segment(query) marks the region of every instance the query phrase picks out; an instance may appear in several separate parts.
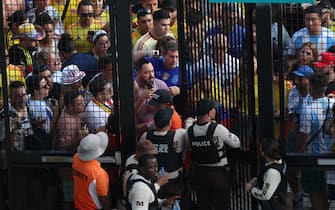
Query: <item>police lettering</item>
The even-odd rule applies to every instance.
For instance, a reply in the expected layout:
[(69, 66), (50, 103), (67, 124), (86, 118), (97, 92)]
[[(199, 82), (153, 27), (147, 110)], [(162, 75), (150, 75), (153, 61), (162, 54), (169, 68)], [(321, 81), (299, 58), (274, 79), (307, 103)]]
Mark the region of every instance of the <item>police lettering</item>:
[(153, 144), (153, 145), (155, 149), (158, 153), (168, 153), (168, 144)]
[(199, 147), (206, 147), (211, 146), (211, 141), (207, 140), (208, 141), (197, 141), (193, 142), (192, 140), (192, 146)]

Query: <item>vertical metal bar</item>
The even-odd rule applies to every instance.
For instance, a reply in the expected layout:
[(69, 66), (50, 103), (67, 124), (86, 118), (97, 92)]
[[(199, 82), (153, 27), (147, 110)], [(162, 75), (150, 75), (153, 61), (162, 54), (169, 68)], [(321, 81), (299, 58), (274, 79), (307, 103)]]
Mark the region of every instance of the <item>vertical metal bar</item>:
[(120, 145), (121, 136), (120, 133), (120, 106), (119, 99), (120, 101), (119, 92), (119, 77), (118, 70), (116, 62), (117, 58), (117, 48), (116, 44), (117, 32), (115, 22), (115, 2), (111, 0), (109, 2), (108, 0), (109, 12), (110, 26), (110, 30), (111, 38), (110, 36), (111, 44), (111, 56), (113, 61), (112, 64), (113, 73), (112, 71), (113, 83), (113, 88), (114, 96), (113, 94), (114, 105), (113, 112), (114, 118), (117, 124), (119, 129), (116, 130), (116, 139)]
[[(0, 3), (0, 34), (2, 41), (0, 41), (0, 59), (1, 63), (0, 64), (2, 79), (2, 91), (5, 112), (3, 113), (8, 113), (9, 108), (8, 91), (8, 83), (6, 71), (6, 67), (5, 48), (5, 40), (3, 35), (5, 34), (4, 30), (5, 26), (3, 25), (4, 17), (3, 9), (3, 5), (4, 4)], [(12, 168), (7, 157), (8, 173), (8, 187), (9, 195), (10, 207), (13, 207), (13, 194), (12, 181), (13, 183), (12, 174)], [(8, 154), (9, 151), (10, 153), (10, 136), (9, 119), (9, 115), (5, 114), (5, 137), (6, 135), (5, 142), (5, 148)], [(2, 194), (4, 189), (0, 189), (0, 204), (3, 205), (4, 203)]]
[(278, 29), (278, 58), (279, 78), (280, 108), (280, 143), (282, 151), (282, 154), (286, 154), (286, 150), (285, 129), (285, 112), (286, 114), (285, 105), (286, 98), (285, 95), (285, 88), (284, 90), (285, 84), (284, 75), (286, 71), (285, 70), (284, 64), (286, 60), (283, 55), (283, 27), (283, 6), (281, 3), (279, 6), (279, 12), (278, 25), (277, 23)]
[(274, 115), (273, 92), (273, 57), (271, 31), (271, 4), (256, 4), (257, 12), (256, 18), (257, 38), (257, 50), (258, 72), (259, 83), (258, 87), (259, 95), (259, 111), (260, 127), (263, 129), (260, 129), (260, 137), (261, 139), (265, 137), (272, 138), (274, 137)]
[[(253, 12), (256, 8), (254, 4), (247, 4), (246, 9), (246, 18), (245, 22), (248, 30), (246, 36), (247, 40), (246, 45), (247, 54), (250, 55), (248, 60), (243, 62), (247, 62), (247, 69), (251, 69), (247, 73), (247, 79), (251, 82), (246, 83), (248, 92), (246, 93), (247, 95), (242, 96), (247, 103), (248, 107), (242, 107), (242, 112), (246, 112), (246, 115), (240, 117), (243, 124), (247, 125), (243, 132), (244, 141), (247, 147), (251, 153), (250, 157), (253, 157), (252, 163), (256, 163), (257, 155), (257, 144), (256, 146), (257, 138), (257, 120), (255, 116), (255, 112), (256, 108), (255, 103), (255, 91), (254, 70), (255, 72), (254, 65), (254, 56), (255, 56), (253, 47), (254, 43), (253, 34), (253, 25), (254, 24)], [(249, 174), (250, 178), (256, 176), (257, 172), (257, 169), (255, 165), (249, 165)], [(258, 210), (258, 202), (249, 195), (249, 200), (251, 200), (251, 210)], [(249, 126), (249, 122), (253, 123)], [(251, 127), (251, 129), (248, 128)]]
[(132, 56), (131, 35), (130, 16), (129, 5), (129, 1), (121, 0), (115, 0), (116, 10), (116, 15), (117, 41), (117, 59), (119, 74), (119, 87), (120, 103), (121, 129), (123, 142), (122, 143), (122, 159), (124, 160), (127, 156), (127, 154), (134, 153), (135, 147), (135, 130), (134, 107), (133, 80), (133, 67)]
[[(178, 34), (178, 44), (179, 52), (185, 52), (185, 48), (186, 48), (184, 27), (185, 25), (184, 20), (184, 2), (180, 0), (181, 1), (177, 1), (177, 14)], [(188, 104), (187, 101), (188, 101), (187, 92), (187, 83), (185, 82), (191, 78), (186, 78), (186, 64), (185, 60), (184, 55), (185, 54), (181, 53), (179, 55), (179, 67), (180, 85), (181, 93), (180, 91), (180, 96), (179, 101), (180, 99), (180, 105), (183, 104)], [(190, 107), (188, 106), (180, 106), (180, 107), (182, 114), (186, 115), (186, 116), (190, 114), (191, 112)]]

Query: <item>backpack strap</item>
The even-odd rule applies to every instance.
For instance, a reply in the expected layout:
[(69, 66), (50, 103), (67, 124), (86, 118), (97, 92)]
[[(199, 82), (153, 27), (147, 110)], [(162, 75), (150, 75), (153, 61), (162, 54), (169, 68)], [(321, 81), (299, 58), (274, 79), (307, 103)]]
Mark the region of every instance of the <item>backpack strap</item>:
[(151, 141), (152, 137), (153, 137), (153, 133), (154, 131), (150, 129), (150, 130), (147, 131), (146, 138)]
[(313, 135), (307, 143), (305, 149), (306, 151), (308, 146), (318, 135), (319, 135), (322, 130), (323, 134), (325, 131), (325, 123), (327, 119), (328, 113), (329, 115), (330, 106), (330, 102), (329, 98), (327, 98), (328, 100), (328, 105), (324, 121), (323, 122), (322, 126), (318, 131), (318, 132)]
[(174, 131), (168, 131), (167, 135), (169, 140), (170, 140), (169, 144), (173, 147), (169, 148), (169, 152), (175, 152), (174, 147), (174, 137), (176, 132)]
[(189, 140), (194, 139), (194, 134), (193, 127), (194, 129), (194, 124), (189, 127), (187, 133), (188, 131)]
[(215, 122), (211, 122), (209, 126), (208, 127), (206, 135), (206, 139), (211, 140), (213, 139), (213, 136), (216, 128), (218, 124)]

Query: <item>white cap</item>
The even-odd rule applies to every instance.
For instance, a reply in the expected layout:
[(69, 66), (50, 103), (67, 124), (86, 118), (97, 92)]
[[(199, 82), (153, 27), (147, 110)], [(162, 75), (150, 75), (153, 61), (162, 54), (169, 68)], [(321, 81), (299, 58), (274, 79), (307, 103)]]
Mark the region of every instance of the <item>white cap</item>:
[(94, 43), (95, 41), (99, 36), (103, 35), (107, 35), (107, 32), (106, 31), (101, 29), (102, 30), (97, 31), (93, 36), (92, 40), (93, 40)]

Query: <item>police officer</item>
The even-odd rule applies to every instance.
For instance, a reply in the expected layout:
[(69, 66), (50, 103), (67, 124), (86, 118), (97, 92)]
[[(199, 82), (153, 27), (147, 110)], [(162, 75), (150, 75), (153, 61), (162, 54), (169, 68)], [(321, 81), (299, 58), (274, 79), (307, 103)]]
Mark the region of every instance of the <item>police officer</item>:
[(185, 130), (180, 128), (174, 131), (170, 131), (171, 123), (171, 118), (173, 114), (173, 110), (169, 107), (158, 109), (154, 116), (154, 121), (156, 128), (155, 130), (150, 130), (142, 135), (141, 139), (146, 139), (150, 140), (153, 144), (157, 152), (157, 156), (159, 168), (163, 167), (166, 172), (168, 172), (169, 178), (169, 182), (160, 189), (159, 194), (160, 198), (168, 197), (174, 195), (181, 195), (183, 188), (182, 166), (183, 162), (182, 159), (183, 145), (184, 147)]
[(219, 104), (217, 102), (207, 99), (201, 99), (197, 104), (197, 121), (193, 125), (189, 127), (186, 136), (186, 140), (188, 140), (191, 147), (191, 159), (194, 167), (192, 181), (195, 185), (198, 204), (200, 209), (216, 209), (225, 210), (229, 208), (230, 200), (230, 195), (229, 170), (227, 156), (226, 158), (225, 144), (233, 148), (237, 148), (240, 147), (240, 141), (238, 137), (223, 126), (215, 122), (216, 110)]

